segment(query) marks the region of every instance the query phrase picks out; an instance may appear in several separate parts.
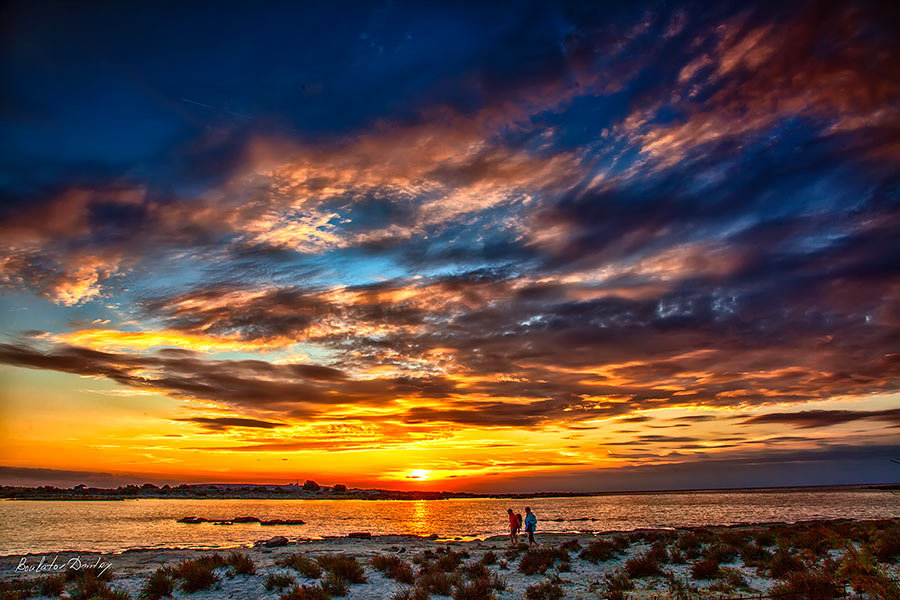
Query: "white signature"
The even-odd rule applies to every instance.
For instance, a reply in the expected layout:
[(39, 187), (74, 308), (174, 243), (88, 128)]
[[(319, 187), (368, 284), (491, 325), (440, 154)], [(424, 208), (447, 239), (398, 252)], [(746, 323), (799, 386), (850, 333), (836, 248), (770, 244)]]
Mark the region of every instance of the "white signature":
[(111, 567), (111, 563), (103, 561), (101, 557), (97, 557), (96, 561), (92, 563), (87, 561), (83, 561), (80, 557), (73, 557), (61, 562), (56, 554), (50, 562), (46, 556), (41, 557), (40, 562), (36, 564), (28, 564), (27, 557), (22, 557), (16, 568), (16, 572), (56, 572), (70, 570), (95, 569), (98, 571), (98, 575), (102, 575), (105, 571)]

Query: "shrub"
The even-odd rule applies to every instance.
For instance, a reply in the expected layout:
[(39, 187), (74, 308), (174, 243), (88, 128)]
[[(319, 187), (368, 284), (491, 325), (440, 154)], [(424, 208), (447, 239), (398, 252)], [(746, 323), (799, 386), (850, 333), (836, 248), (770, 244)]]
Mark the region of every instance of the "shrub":
[(769, 563), (769, 573), (770, 577), (777, 579), (785, 578), (788, 574), (803, 570), (804, 566), (802, 562), (787, 550), (780, 548), (773, 556)]
[(396, 591), (391, 597), (391, 600), (429, 600), (430, 596), (429, 592), (423, 588), (417, 587), (412, 588), (408, 588)]
[(713, 560), (719, 563), (728, 563), (733, 561), (737, 555), (739, 551), (736, 547), (720, 543), (716, 543), (704, 549), (701, 555), (704, 558)]
[(630, 590), (634, 588), (634, 583), (627, 574), (620, 571), (606, 574), (604, 584), (607, 600), (623, 599), (625, 591)]
[(294, 579), (287, 575), (273, 574), (269, 574), (264, 581), (264, 587), (267, 591), (280, 590), (292, 586), (296, 583)]
[(668, 594), (667, 598), (674, 600), (693, 600), (699, 594), (699, 590), (691, 585), (685, 580), (680, 579), (670, 570), (666, 570), (663, 574), (666, 580), (666, 585)]
[(649, 552), (636, 557), (629, 558), (625, 564), (625, 570), (628, 574), (630, 578), (641, 578), (654, 575), (657, 575), (661, 573), (657, 559)]
[(283, 557), (276, 561), (276, 565), (293, 569), (305, 577), (313, 579), (318, 579), (322, 573), (322, 569), (318, 563), (303, 555), (296, 554)]
[(564, 596), (564, 590), (558, 585), (552, 582), (546, 582), (542, 584), (537, 584), (527, 587), (525, 591), (525, 596), (526, 600), (561, 600)]
[(686, 564), (686, 559), (681, 550), (676, 547), (674, 547), (669, 550), (669, 558), (671, 563), (677, 565)]
[(0, 582), (0, 600), (21, 600), (34, 594), (34, 587), (36, 582), (32, 580), (19, 580), (17, 581), (4, 581)]
[(857, 593), (864, 593), (873, 598), (883, 598), (887, 600), (900, 600), (900, 587), (884, 574), (877, 564), (874, 557), (864, 548), (858, 551), (849, 544), (847, 550), (838, 569), (837, 573), (840, 578), (849, 582)]
[(748, 531), (736, 530), (726, 530), (719, 533), (718, 538), (725, 546), (732, 546), (738, 549), (742, 548), (747, 543), (749, 535)]
[(763, 567), (771, 561), (773, 555), (768, 549), (754, 542), (745, 545), (741, 551), (741, 557), (742, 561), (746, 566), (759, 567)]
[(225, 562), (232, 568), (232, 574), (239, 574), (252, 575), (256, 573), (256, 568), (252, 559), (244, 553), (232, 552), (226, 557)]
[(620, 552), (626, 550), (631, 544), (631, 543), (628, 537), (624, 535), (616, 535), (612, 540)]
[(694, 532), (690, 532), (679, 537), (677, 544), (678, 548), (683, 551), (687, 551), (695, 549), (698, 550), (702, 544), (701, 536)]
[(420, 574), (416, 580), (416, 586), (430, 593), (447, 596), (451, 594), (454, 584), (459, 580), (458, 576), (437, 570), (426, 570)]
[(324, 555), (317, 558), (319, 565), (333, 576), (354, 584), (366, 583), (363, 567), (354, 556), (342, 554), (335, 554), (333, 555)]
[(900, 525), (895, 525), (885, 529), (877, 535), (874, 546), (874, 554), (877, 559), (882, 562), (889, 563), (896, 562), (900, 555)]
[(572, 551), (573, 552), (581, 549), (582, 547), (577, 539), (572, 539), (563, 543), (560, 547), (568, 551)]
[(73, 587), (69, 592), (69, 598), (72, 600), (126, 600), (131, 597), (126, 591), (110, 589), (102, 577), (97, 575), (95, 571), (90, 570), (88, 571), (80, 571), (81, 575), (75, 578)]
[(547, 569), (552, 567), (557, 560), (568, 562), (569, 558), (568, 551), (560, 548), (531, 548), (525, 554), (520, 561), (518, 570), (527, 575), (533, 575), (539, 573), (544, 574)]
[(199, 559), (181, 563), (177, 568), (178, 577), (181, 579), (181, 589), (187, 593), (193, 593), (197, 591), (210, 588), (219, 580), (218, 576), (214, 573), (213, 568), (210, 564)]
[(437, 569), (449, 573), (454, 572), (462, 563), (463, 559), (468, 558), (468, 553), (462, 552), (455, 552), (448, 549), (448, 551), (440, 554), (434, 564)]
[(287, 592), (280, 595), (278, 600), (331, 600), (331, 596), (326, 590), (319, 586), (304, 585), (300, 585), (294, 587)]
[(744, 576), (738, 569), (726, 567), (720, 567), (720, 577), (724, 578), (728, 585), (734, 588), (745, 588), (748, 586), (748, 582)]
[(149, 600), (158, 600), (164, 597), (168, 597), (172, 596), (175, 587), (174, 582), (163, 569), (157, 569), (148, 579), (140, 593), (140, 597)]
[(658, 563), (663, 564), (667, 563), (669, 560), (669, 554), (666, 547), (666, 543), (662, 540), (655, 541), (648, 552), (648, 555), (652, 556)]
[(495, 552), (491, 551), (486, 551), (483, 556), (481, 560), (482, 564), (488, 565), (492, 565), (497, 563), (497, 556)]
[(224, 556), (217, 553), (214, 553), (210, 555), (205, 555), (195, 560), (203, 566), (207, 566), (211, 569), (213, 569), (226, 566), (227, 562)]
[(772, 588), (772, 595), (796, 596), (807, 600), (831, 600), (838, 597), (838, 588), (830, 574), (822, 570), (811, 570), (807, 570), (790, 572), (785, 579)]
[(493, 600), (495, 597), (492, 583), (489, 577), (481, 577), (466, 583), (459, 583), (453, 593), (453, 600)]
[(617, 554), (617, 547), (613, 542), (603, 539), (592, 541), (585, 549), (580, 552), (579, 557), (587, 561), (595, 564), (604, 561), (612, 560)]
[(473, 580), (482, 578), (486, 578), (490, 576), (490, 571), (482, 562), (473, 562), (468, 564), (464, 564), (461, 568), (461, 570), (468, 578)]
[(45, 596), (59, 596), (65, 588), (65, 577), (62, 575), (50, 575), (41, 578), (35, 582), (36, 584), (38, 595)]
[(348, 594), (349, 590), (349, 585), (346, 579), (337, 575), (333, 572), (329, 572), (327, 576), (320, 583), (321, 588), (333, 596), (344, 596)]
[(695, 562), (691, 569), (691, 575), (693, 579), (706, 580), (718, 578), (720, 574), (720, 570), (719, 563), (715, 560), (710, 558), (706, 558)]
[(401, 583), (411, 584), (414, 579), (412, 568), (410, 564), (395, 555), (390, 555), (385, 554), (372, 557), (371, 562), (372, 566), (377, 570), (384, 573), (386, 577), (393, 579)]
[(766, 547), (774, 546), (776, 543), (776, 537), (773, 531), (769, 529), (763, 529), (756, 532), (753, 537), (754, 541), (760, 546), (765, 548)]
[(507, 548), (504, 552), (504, 556), (507, 560), (511, 561), (517, 559), (522, 552), (528, 548), (521, 545), (518, 546)]

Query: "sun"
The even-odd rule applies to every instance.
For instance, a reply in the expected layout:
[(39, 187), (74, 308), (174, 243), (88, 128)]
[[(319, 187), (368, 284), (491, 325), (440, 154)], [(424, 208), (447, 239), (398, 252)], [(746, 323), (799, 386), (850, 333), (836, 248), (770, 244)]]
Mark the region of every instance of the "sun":
[(412, 471), (407, 475), (407, 479), (423, 480), (427, 479), (430, 473), (431, 472), (427, 470), (417, 469)]

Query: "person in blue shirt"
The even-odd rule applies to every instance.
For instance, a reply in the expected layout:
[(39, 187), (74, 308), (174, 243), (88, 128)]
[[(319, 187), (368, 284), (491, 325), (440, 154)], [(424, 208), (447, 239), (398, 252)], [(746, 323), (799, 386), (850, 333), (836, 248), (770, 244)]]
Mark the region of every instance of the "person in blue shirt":
[(537, 519), (535, 515), (531, 510), (529, 506), (525, 508), (526, 515), (524, 520), (525, 530), (528, 534), (529, 545), (535, 544), (534, 536), (534, 532), (536, 528)]

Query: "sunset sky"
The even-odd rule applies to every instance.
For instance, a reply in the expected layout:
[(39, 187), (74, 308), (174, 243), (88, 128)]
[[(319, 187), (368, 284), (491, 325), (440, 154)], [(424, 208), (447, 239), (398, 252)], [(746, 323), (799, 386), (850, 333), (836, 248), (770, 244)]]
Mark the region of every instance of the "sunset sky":
[(318, 481), (364, 487), (490, 491), (663, 489), (900, 481), (900, 442), (900, 19), (896, 3), (444, 3), (94, 3), (13, 1), (2, 5), (0, 151), (0, 484), (28, 484)]

